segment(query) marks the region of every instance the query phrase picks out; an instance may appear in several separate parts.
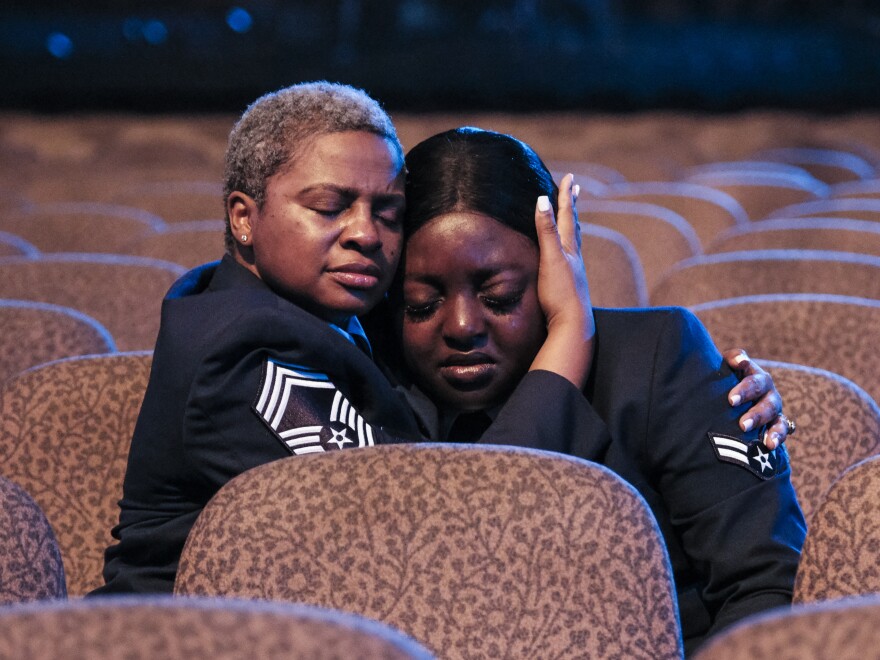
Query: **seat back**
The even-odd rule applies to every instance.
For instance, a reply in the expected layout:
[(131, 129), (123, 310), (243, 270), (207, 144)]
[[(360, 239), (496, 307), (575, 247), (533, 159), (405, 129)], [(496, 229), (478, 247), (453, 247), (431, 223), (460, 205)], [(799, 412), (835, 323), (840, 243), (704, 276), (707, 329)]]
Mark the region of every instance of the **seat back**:
[(699, 239), (691, 226), (679, 215), (660, 206), (638, 202), (618, 201), (589, 198), (581, 198), (578, 203), (579, 221), (613, 229), (626, 237), (634, 247), (642, 264), (646, 284), (649, 289), (676, 263), (702, 253)]
[(778, 208), (766, 217), (771, 218), (828, 217), (835, 217), (875, 222), (880, 221), (880, 199), (866, 198), (837, 198), (833, 199), (823, 199), (794, 204)]
[(302, 602), (350, 611), (385, 622), (409, 634), (442, 658), (625, 657), (681, 658), (681, 643), (671, 571), (662, 537), (646, 503), (631, 486), (602, 466), (559, 454), (511, 447), (425, 444), (387, 446), (282, 459), (239, 475), (217, 493), (197, 519), (182, 553), (175, 589), (177, 594), (233, 596)]
[(20, 256), (35, 257), (39, 255), (39, 250), (32, 244), (23, 238), (15, 234), (3, 231), (0, 231), (0, 257), (13, 256)]
[(874, 166), (858, 154), (843, 150), (825, 147), (782, 147), (764, 150), (754, 154), (755, 158), (784, 163), (803, 168), (813, 176), (829, 185), (852, 181), (856, 181), (872, 178), (875, 174)]
[(132, 240), (121, 249), (123, 253), (153, 258), (175, 263), (189, 268), (220, 259), (225, 252), (224, 239), (224, 222), (220, 220), (205, 220), (169, 224), (164, 231), (146, 233)]
[(149, 375), (152, 353), (142, 352), (71, 358), (40, 366), (10, 379), (0, 389), (0, 473), (24, 487), (42, 508), (56, 533), (65, 565), (68, 593), (79, 597), (102, 584), (103, 552), (112, 541), (110, 530), (118, 521), (118, 507), (131, 437)]
[(670, 210), (684, 218), (696, 233), (703, 247), (707, 246), (719, 233), (748, 223), (748, 216), (736, 200), (728, 194), (710, 187), (686, 182), (640, 182), (636, 183), (622, 183), (606, 186), (599, 197), (609, 200), (626, 201), (653, 204)]
[(800, 603), (813, 602), (869, 593), (880, 594), (880, 475), (880, 456), (874, 455), (851, 467), (832, 484), (810, 522), (795, 583), (793, 601)]
[(33, 366), (58, 359), (78, 355), (115, 352), (115, 344), (107, 330), (93, 319), (71, 308), (28, 301), (0, 299), (0, 327), (4, 328), (0, 336), (0, 382)]
[[(863, 390), (850, 381), (832, 372), (796, 364), (762, 360), (783, 398), (786, 414), (797, 422), (797, 434), (786, 443), (792, 465), (792, 479), (800, 504), (809, 523), (833, 482), (851, 466), (864, 459), (880, 452), (880, 408)], [(835, 411), (830, 416), (826, 411)]]
[(641, 262), (635, 249), (627, 238), (618, 232), (600, 225), (582, 224), (582, 251), (589, 283), (591, 302), (596, 307), (628, 307), (645, 306), (647, 302), (647, 289)]
[(67, 252), (110, 253), (122, 252), (122, 246), (141, 233), (160, 231), (165, 224), (159, 217), (137, 208), (100, 203), (80, 202), (29, 205), (14, 213), (6, 213), (0, 221), (0, 229), (16, 234), (31, 243), (44, 253)]
[(63, 657), (69, 660), (114, 660), (118, 658), (133, 660), (239, 660), (243, 658), (282, 660), (301, 658), (312, 660), (372, 660), (378, 658), (390, 660), (430, 660), (433, 656), (412, 640), (387, 626), (352, 615), (303, 605), (250, 602), (228, 599), (211, 599), (130, 596), (54, 603), (38, 603), (0, 610), (0, 657), (33, 660), (50, 660)]
[(734, 198), (742, 207), (752, 221), (763, 219), (776, 210), (787, 206), (824, 198), (828, 193), (828, 187), (813, 177), (783, 171), (739, 170), (724, 170), (699, 172), (688, 177), (687, 181), (711, 187), (726, 193)]
[(703, 323), (718, 346), (744, 346), (756, 357), (817, 367), (841, 374), (861, 387), (876, 401), (880, 401), (880, 353), (876, 350), (880, 342), (880, 300), (844, 296), (813, 294), (785, 294), (748, 296), (705, 303), (691, 308)]
[(880, 198), (880, 178), (865, 179), (836, 184), (830, 187), (829, 196), (832, 198)]
[(800, 293), (831, 294), (876, 299), (880, 299), (880, 257), (827, 250), (802, 251), (798, 250), (758, 250), (721, 253), (692, 258), (676, 265), (650, 292), (650, 303), (655, 306), (674, 305), (691, 306), (707, 302), (747, 295)]
[(174, 180), (151, 182), (141, 182), (127, 186), (115, 194), (113, 198), (115, 202), (140, 208), (158, 216), (169, 223), (222, 219), (224, 215), (223, 187), (221, 181), (185, 180)]
[(118, 349), (124, 351), (153, 349), (158, 332), (162, 299), (173, 282), (187, 270), (183, 266), (162, 261), (131, 256), (113, 255), (58, 253), (31, 259), (16, 257), (0, 258), (0, 298), (29, 300), (72, 307), (93, 318), (107, 329), (115, 341)]
[(705, 249), (707, 253), (776, 249), (823, 250), (850, 252), (880, 256), (880, 223), (839, 218), (810, 218), (799, 218), (766, 220), (731, 229), (723, 233)]
[(64, 569), (57, 541), (46, 517), (38, 505), (25, 490), (10, 480), (0, 476), (0, 605), (66, 597)]
[(708, 642), (694, 655), (694, 660), (846, 660), (862, 660), (876, 654), (869, 649), (876, 649), (880, 643), (880, 598), (866, 597), (775, 610), (744, 619)]

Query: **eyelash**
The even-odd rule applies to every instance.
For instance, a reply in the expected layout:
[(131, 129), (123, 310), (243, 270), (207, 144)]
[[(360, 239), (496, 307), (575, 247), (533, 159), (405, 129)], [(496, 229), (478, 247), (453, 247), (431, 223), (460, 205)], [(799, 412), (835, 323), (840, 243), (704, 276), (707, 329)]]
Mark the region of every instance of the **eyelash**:
[(524, 294), (522, 292), (514, 295), (505, 297), (497, 298), (483, 297), (484, 304), (495, 314), (503, 314), (508, 313), (516, 307), (522, 299)]
[[(502, 315), (510, 313), (519, 304), (523, 297), (524, 293), (519, 293), (512, 296), (500, 298), (494, 298), (485, 296), (481, 297), (484, 305), (495, 315)], [(410, 321), (417, 322), (427, 320), (434, 314), (442, 300), (436, 300), (427, 303), (416, 305), (405, 305), (404, 310), (405, 314)]]
[(430, 318), (436, 310), (437, 307), (440, 301), (433, 301), (429, 303), (418, 305), (404, 305), (404, 311), (406, 316), (410, 321), (417, 322), (424, 321)]
[[(402, 221), (400, 213), (394, 212), (387, 214), (384, 212), (375, 212), (374, 215), (379, 221), (389, 226), (399, 226)], [(335, 209), (326, 209), (312, 208), (311, 210), (317, 214), (327, 218), (333, 218), (339, 215), (346, 209), (343, 208)]]

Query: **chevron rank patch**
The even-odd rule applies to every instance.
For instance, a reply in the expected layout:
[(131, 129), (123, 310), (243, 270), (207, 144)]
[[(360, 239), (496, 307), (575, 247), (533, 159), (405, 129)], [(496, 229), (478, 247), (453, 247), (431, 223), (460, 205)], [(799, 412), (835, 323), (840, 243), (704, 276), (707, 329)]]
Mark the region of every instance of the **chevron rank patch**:
[(268, 358), (264, 365), (261, 384), (253, 409), (293, 454), (304, 454), (375, 445), (374, 430), (355, 409), (330, 380), (326, 374), (301, 366), (284, 364)]
[(784, 471), (787, 466), (787, 454), (783, 445), (769, 452), (763, 443), (763, 432), (758, 440), (745, 442), (735, 437), (709, 432), (708, 436), (717, 457), (720, 461), (730, 463), (745, 468), (760, 478), (765, 480), (771, 478)]

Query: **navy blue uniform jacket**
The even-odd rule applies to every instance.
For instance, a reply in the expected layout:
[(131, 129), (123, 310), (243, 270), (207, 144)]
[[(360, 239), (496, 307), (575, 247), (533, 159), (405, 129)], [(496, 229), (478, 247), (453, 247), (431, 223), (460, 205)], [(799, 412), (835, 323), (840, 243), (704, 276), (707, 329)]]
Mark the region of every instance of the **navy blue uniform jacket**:
[[(631, 483), (648, 501), (666, 541), (676, 583), (685, 647), (691, 651), (703, 638), (754, 612), (789, 604), (806, 526), (793, 489), (784, 448), (762, 458), (757, 450), (758, 431), (742, 433), (737, 420), (746, 408), (730, 408), (726, 395), (738, 380), (724, 362), (701, 323), (689, 311), (679, 308), (595, 309), (596, 341), (590, 376), (583, 394), (561, 377), (548, 372), (531, 372), (526, 378), (532, 386), (517, 388), (491, 426), (491, 438), (480, 440), (501, 443), (506, 438), (523, 445), (521, 430), (540, 414), (546, 431), (536, 448), (557, 451), (601, 463)], [(420, 418), (424, 432), (436, 439), (437, 413), (426, 397), (410, 386), (406, 394)], [(749, 456), (729, 448), (752, 442)], [(547, 408), (566, 413), (542, 414)]]
[[(197, 516), (212, 495), (231, 478), (252, 467), (291, 455), (293, 451), (254, 409), (263, 386), (267, 359), (306, 367), (325, 375), (371, 428), (375, 444), (392, 438), (417, 439), (419, 434), (410, 408), (368, 356), (325, 322), (273, 293), (261, 280), (226, 256), (219, 264), (209, 264), (189, 272), (173, 285), (163, 302), (161, 323), (149, 383), (132, 439), (118, 525), (112, 532), (118, 542), (105, 552), (105, 586), (92, 593), (171, 592), (182, 546)], [(322, 425), (328, 412), (318, 403), (289, 411), (298, 419), (286, 420), (287, 426)]]

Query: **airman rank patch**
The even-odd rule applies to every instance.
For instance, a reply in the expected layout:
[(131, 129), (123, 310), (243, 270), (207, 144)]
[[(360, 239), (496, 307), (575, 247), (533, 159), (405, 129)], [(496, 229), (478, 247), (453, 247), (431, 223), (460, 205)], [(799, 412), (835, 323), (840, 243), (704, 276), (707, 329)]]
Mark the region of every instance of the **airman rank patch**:
[(783, 445), (769, 452), (763, 443), (763, 432), (758, 440), (745, 442), (735, 437), (709, 432), (708, 436), (718, 460), (743, 467), (762, 479), (769, 479), (784, 471), (787, 466), (787, 454)]
[(336, 387), (326, 374), (301, 366), (284, 364), (268, 358), (264, 365), (261, 383), (253, 409), (293, 454), (304, 454), (375, 445), (374, 430), (355, 409)]

